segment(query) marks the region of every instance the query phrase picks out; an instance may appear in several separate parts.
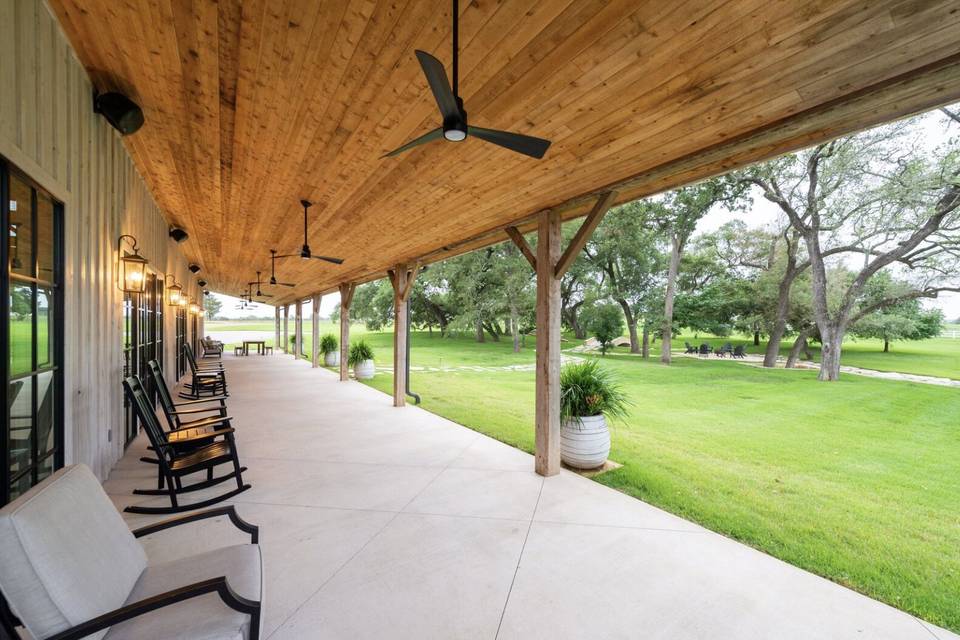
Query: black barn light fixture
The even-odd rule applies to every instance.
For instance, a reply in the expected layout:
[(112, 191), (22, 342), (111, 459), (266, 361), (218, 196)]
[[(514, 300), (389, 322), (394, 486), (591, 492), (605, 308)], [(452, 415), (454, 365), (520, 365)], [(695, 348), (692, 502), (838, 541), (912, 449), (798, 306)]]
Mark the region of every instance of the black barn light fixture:
[[(145, 271), (148, 261), (139, 254), (139, 249), (136, 238), (130, 235), (125, 234), (118, 237), (118, 278), (117, 283), (120, 290), (129, 293), (143, 293), (146, 285)], [(133, 254), (125, 254), (122, 243), (126, 239), (133, 250)]]
[[(182, 286), (178, 283), (173, 275), (168, 274), (165, 277), (164, 283), (166, 287), (167, 297), (167, 306), (179, 306), (182, 298), (184, 298), (182, 294)], [(168, 286), (168, 280), (172, 282)]]

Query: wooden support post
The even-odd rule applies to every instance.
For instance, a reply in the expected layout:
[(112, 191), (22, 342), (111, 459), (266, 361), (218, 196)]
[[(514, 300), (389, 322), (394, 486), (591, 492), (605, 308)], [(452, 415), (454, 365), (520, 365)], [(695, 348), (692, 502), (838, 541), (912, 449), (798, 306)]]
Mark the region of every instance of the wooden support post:
[(419, 264), (411, 269), (409, 264), (398, 264), (396, 268), (388, 272), (394, 292), (394, 381), (393, 389), (394, 407), (405, 407), (406, 387), (407, 325), (407, 306), (410, 293), (419, 269)]
[(350, 308), (355, 289), (355, 284), (340, 284), (340, 355), (340, 380), (345, 381), (349, 379), (348, 365), (349, 353)]
[(547, 211), (539, 214), (537, 253), (536, 344), (535, 459), (535, 470), (540, 475), (551, 476), (560, 472), (560, 335), (561, 331), (560, 304), (560, 279), (554, 274), (561, 255), (561, 221), (559, 213)]
[(289, 305), (283, 305), (283, 343), (282, 347), (284, 353), (289, 353)]
[(300, 359), (302, 352), (303, 337), (302, 326), (302, 300), (298, 299), (295, 304), (295, 316), (294, 339), (294, 353), (295, 359)]
[(312, 344), (311, 361), (313, 369), (319, 367), (319, 312), (322, 296), (317, 294), (312, 297)]
[(274, 348), (278, 353), (279, 351), (281, 340), (281, 336), (280, 307), (275, 305), (275, 341)]

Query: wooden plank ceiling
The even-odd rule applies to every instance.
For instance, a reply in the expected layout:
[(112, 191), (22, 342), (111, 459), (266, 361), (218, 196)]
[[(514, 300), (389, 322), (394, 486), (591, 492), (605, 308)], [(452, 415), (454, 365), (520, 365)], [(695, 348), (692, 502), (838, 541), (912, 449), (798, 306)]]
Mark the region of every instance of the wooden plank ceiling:
[(615, 184), (622, 202), (860, 128), (960, 98), (960, 12), (955, 0), (709, 0), (678, 2), (627, 0), (477, 0), (461, 3), (461, 92), (472, 124), (517, 131), (554, 140), (544, 160), (536, 161), (471, 138), (460, 144), (438, 141), (392, 159), (380, 155), (439, 124), (436, 107), (413, 53), (423, 48), (450, 64), (450, 7), (442, 0), (49, 0), (71, 42), (99, 90), (122, 90), (144, 107), (146, 126), (124, 140), (170, 222), (190, 231), (185, 249), (213, 290), (237, 295), (258, 269), (269, 271), (269, 248), (295, 253), (302, 242), (300, 198), (312, 199), (310, 243), (314, 253), (344, 257), (343, 266), (291, 258), (278, 263), (278, 277), (299, 284), (295, 289), (270, 288), (273, 303), (332, 289), (340, 282), (380, 277), (396, 262), (438, 258), (505, 238), (503, 228), (547, 207), (562, 207), (567, 218), (587, 211), (591, 196)]

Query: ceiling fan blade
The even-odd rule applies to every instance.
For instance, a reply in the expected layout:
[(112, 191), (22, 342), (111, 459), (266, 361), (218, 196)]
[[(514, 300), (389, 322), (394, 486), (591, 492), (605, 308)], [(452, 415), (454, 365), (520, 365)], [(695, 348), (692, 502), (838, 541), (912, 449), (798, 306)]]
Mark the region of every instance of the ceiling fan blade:
[(331, 257), (315, 255), (310, 256), (315, 259), (326, 261), (331, 263), (339, 265), (345, 261), (343, 259)]
[[(434, 140), (442, 138), (443, 134), (442, 128), (438, 128), (408, 142), (400, 147), (381, 156), (382, 158), (395, 156), (417, 146), (421, 145)], [(277, 256), (280, 257), (288, 257), (286, 256)]]
[(297, 286), (295, 283), (290, 283), (278, 282), (277, 281), (276, 286), (294, 287)]
[(541, 159), (551, 144), (551, 141), (521, 134), (472, 126), (468, 126), (468, 133), (483, 140), (511, 150), (537, 159)]
[(300, 254), (285, 254), (283, 255), (278, 255), (274, 257), (278, 259), (281, 258), (296, 257), (300, 257)]
[(454, 94), (449, 83), (443, 63), (430, 54), (416, 49), (415, 53), (434, 96), (443, 119), (454, 117), (459, 117), (460, 111)]

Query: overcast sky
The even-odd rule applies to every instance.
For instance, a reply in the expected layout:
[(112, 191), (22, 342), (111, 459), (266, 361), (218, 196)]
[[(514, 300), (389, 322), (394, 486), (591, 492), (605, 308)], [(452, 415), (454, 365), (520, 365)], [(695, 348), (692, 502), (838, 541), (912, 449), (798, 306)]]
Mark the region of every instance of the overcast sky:
[[(733, 213), (724, 209), (718, 209), (705, 216), (698, 225), (697, 233), (714, 231), (727, 222), (738, 218), (743, 220), (749, 227), (756, 228), (769, 227), (778, 221), (780, 210), (757, 193), (753, 200), (754, 204), (749, 211)], [(240, 300), (234, 297), (213, 293), (223, 304), (220, 316), (231, 318), (238, 318), (250, 315), (273, 316), (273, 306), (260, 304), (248, 305), (246, 309), (239, 309)], [(921, 126), (924, 133), (923, 138), (932, 148), (946, 140), (947, 135), (944, 128), (945, 116), (935, 110), (922, 117)], [(951, 321), (960, 318), (960, 294), (947, 293), (934, 300), (924, 300), (923, 304), (928, 307), (942, 309), (947, 320)], [(339, 300), (339, 293), (323, 297), (320, 312), (321, 317), (329, 317)]]

